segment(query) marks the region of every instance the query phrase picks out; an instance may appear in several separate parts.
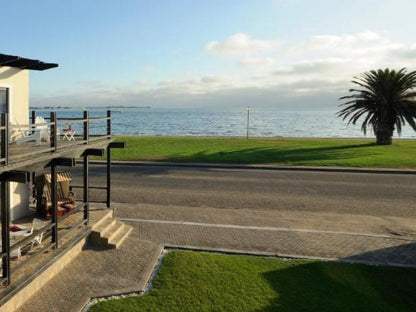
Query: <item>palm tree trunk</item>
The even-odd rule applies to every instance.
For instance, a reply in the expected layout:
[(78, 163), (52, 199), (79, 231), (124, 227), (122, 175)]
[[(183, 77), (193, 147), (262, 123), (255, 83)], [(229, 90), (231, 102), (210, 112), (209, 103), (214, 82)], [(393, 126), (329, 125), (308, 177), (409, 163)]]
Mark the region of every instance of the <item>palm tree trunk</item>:
[(392, 143), (392, 138), (394, 129), (395, 128), (390, 126), (384, 125), (380, 125), (377, 130), (376, 133), (376, 140), (377, 145), (391, 145)]

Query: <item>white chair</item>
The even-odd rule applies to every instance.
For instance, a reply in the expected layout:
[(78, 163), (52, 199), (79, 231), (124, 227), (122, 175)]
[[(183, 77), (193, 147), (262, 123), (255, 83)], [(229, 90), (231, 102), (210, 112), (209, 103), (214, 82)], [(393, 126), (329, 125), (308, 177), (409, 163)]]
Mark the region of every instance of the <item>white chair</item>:
[[(35, 218), (33, 220), (31, 232), (29, 235), (31, 235), (32, 234), (34, 230), (38, 230), (41, 229), (45, 226), (45, 222), (39, 219)], [(31, 249), (36, 245), (43, 247), (42, 241), (44, 232), (42, 232), (32, 240)]]
[[(33, 231), (41, 229), (45, 226), (45, 222), (39, 219), (35, 218), (34, 218), (32, 222), (32, 226), (29, 232), (26, 233), (21, 236), (26, 237), (27, 237), (33, 234)], [(43, 247), (42, 241), (43, 239), (43, 232), (40, 233), (40, 234), (33, 238), (29, 251), (33, 249), (35, 245), (39, 245), (39, 246)], [(10, 256), (12, 258), (16, 258), (20, 260), (22, 253), (22, 246), (11, 251)]]
[[(16, 143), (19, 144), (35, 141), (37, 145), (41, 145), (41, 141), (49, 142), (50, 139), (49, 134), (49, 130), (47, 125), (43, 125), (46, 123), (45, 118), (38, 116), (35, 120), (34, 128), (31, 130), (34, 132), (29, 134), (29, 131), (23, 131), (20, 126), (19, 126), (21, 134), (23, 135), (22, 137), (16, 140)], [(42, 124), (37, 126), (36, 125), (36, 124)]]
[(17, 258), (17, 260), (20, 260), (21, 254), (21, 247), (16, 248), (18, 249), (11, 250), (10, 255), (11, 258)]

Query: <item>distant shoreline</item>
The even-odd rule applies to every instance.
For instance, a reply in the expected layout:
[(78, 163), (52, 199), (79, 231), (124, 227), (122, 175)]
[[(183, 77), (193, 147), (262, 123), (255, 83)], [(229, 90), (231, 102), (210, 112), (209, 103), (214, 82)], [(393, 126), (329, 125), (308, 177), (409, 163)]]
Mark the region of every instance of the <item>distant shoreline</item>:
[(62, 106), (52, 107), (48, 106), (42, 107), (38, 107), (34, 106), (36, 107), (29, 107), (30, 110), (55, 110), (59, 109), (66, 110), (73, 110), (92, 109), (114, 109), (118, 110), (123, 109), (149, 109), (152, 107), (148, 106), (102, 106), (98, 106), (90, 107), (92, 106), (82, 107), (74, 107)]
[[(135, 138), (133, 137), (142, 138), (167, 138), (200, 139), (248, 139), (244, 136), (218, 136), (196, 135), (151, 135), (125, 134), (117, 134), (113, 133), (112, 136), (116, 138), (124, 137)], [(367, 140), (374, 141), (376, 136), (370, 137), (305, 137), (297, 136), (299, 137), (291, 136), (268, 136), (270, 137), (262, 136), (249, 136), (248, 140), (252, 139), (267, 140), (322, 140)], [(416, 141), (416, 137), (412, 138), (395, 137), (394, 135), (393, 140), (401, 140)]]

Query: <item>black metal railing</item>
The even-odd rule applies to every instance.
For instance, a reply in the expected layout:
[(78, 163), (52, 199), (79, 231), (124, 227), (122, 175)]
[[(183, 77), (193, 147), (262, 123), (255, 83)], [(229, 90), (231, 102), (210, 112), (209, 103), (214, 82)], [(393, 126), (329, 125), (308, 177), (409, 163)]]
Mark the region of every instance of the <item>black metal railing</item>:
[[(51, 112), (46, 118), (44, 123), (36, 123), (37, 111), (31, 111), (30, 124), (9, 124), (8, 114), (4, 113), (0, 114), (0, 166), (3, 166), (20, 161), (25, 158), (33, 158), (34, 156), (46, 153), (53, 153), (79, 145), (84, 145), (101, 140), (111, 139), (111, 111), (107, 110), (106, 116), (98, 117), (91, 117), (88, 111), (84, 111), (81, 117), (67, 117), (59, 118), (57, 112)], [(94, 133), (91, 135), (91, 127), (99, 124), (94, 129)], [(14, 146), (21, 146), (18, 153), (12, 153), (18, 148)], [(24, 144), (32, 141), (36, 144)], [(42, 127), (42, 133), (39, 132)], [(27, 139), (21, 139), (27, 137)]]
[[(43, 228), (36, 230), (30, 235), (7, 247), (5, 252), (1, 253), (2, 264), (8, 264), (7, 270), (3, 270), (2, 276), (0, 279), (0, 283), (6, 286), (17, 280), (11, 279), (20, 272), (30, 266), (33, 268), (29, 271), (36, 271), (36, 267), (43, 265), (42, 261), (38, 261), (40, 256), (44, 255), (47, 250), (56, 250), (61, 247), (61, 243), (77, 230), (79, 230), (88, 224), (88, 221), (82, 216), (75, 221), (65, 225), (65, 231), (63, 231), (58, 235), (59, 226), (63, 224), (63, 221), (70, 217), (74, 217), (76, 213), (82, 211), (85, 206), (84, 202), (69, 212), (61, 217), (57, 217), (55, 222), (52, 218)], [(23, 253), (21, 257), (25, 257), (25, 260), (16, 259), (17, 263), (11, 266), (11, 255), (14, 251), (15, 255), (19, 249), (23, 250), (30, 245), (42, 233), (43, 233), (42, 245), (34, 250), (30, 250), (30, 255), (27, 256)], [(20, 273), (19, 279), (26, 278), (26, 275)], [(39, 263), (35, 264), (33, 263), (37, 260)]]
[[(58, 217), (57, 210), (58, 206), (57, 193), (57, 166), (64, 166), (71, 167), (75, 165), (75, 159), (71, 157), (52, 157), (51, 164), (52, 207), (53, 211), (51, 220), (41, 229), (34, 230), (32, 234), (11, 245), (10, 240), (9, 224), (10, 226), (9, 182), (27, 183), (30, 179), (28, 171), (4, 170), (0, 175), (0, 190), (2, 248), (0, 255), (2, 262), (2, 275), (0, 279), (0, 285), (10, 285), (12, 281), (18, 284), (28, 276), (18, 272), (37, 271), (32, 269), (27, 270), (28, 266), (39, 265), (35, 261), (49, 250), (61, 250), (61, 243), (79, 228), (87, 230), (89, 214), (88, 155), (103, 155), (105, 151), (86, 147), (84, 153), (84, 193), (82, 203), (68, 213)], [(31, 115), (31, 124), (25, 125), (9, 125), (7, 114), (0, 114), (0, 166), (5, 167), (20, 161), (25, 157), (35, 158), (42, 153), (52, 153), (64, 151), (78, 145), (86, 145), (99, 140), (111, 139), (111, 111), (107, 111), (106, 117), (91, 117), (88, 111), (84, 111), (81, 118), (65, 118), (59, 119), (56, 112), (51, 112), (49, 117), (44, 118), (46, 122), (36, 123), (37, 114), (33, 111)], [(40, 126), (48, 130), (49, 143), (41, 146), (31, 144), (29, 147), (34, 146), (33, 150), (28, 149), (16, 155), (9, 153), (14, 143), (10, 144), (10, 132), (23, 126), (29, 135), (33, 135)], [(44, 236), (42, 246), (31, 251), (29, 255), (22, 260), (15, 262), (11, 265), (11, 253), (22, 249), (32, 243), (42, 232)], [(73, 125), (79, 125), (76, 129), (79, 133), (73, 132), (64, 141), (62, 130), (69, 124), (69, 131)], [(91, 124), (105, 123), (100, 129), (104, 130), (104, 134), (91, 133)], [(78, 220), (74, 222), (76, 218), (66, 220), (72, 216), (77, 216)], [(6, 292), (13, 287), (5, 287)], [(110, 193), (110, 187), (106, 187), (107, 192)], [(109, 207), (109, 197), (107, 193), (107, 199)], [(65, 224), (65, 229), (59, 228)], [(0, 302), (3, 296), (0, 292)], [(109, 172), (110, 164), (107, 165)], [(109, 143), (109, 150), (112, 143)]]

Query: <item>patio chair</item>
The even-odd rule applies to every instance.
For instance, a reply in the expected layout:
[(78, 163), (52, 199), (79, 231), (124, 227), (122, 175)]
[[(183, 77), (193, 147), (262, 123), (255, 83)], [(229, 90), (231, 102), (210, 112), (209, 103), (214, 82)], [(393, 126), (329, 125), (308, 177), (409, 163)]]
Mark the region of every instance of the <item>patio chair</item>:
[[(33, 234), (33, 231), (42, 229), (45, 225), (45, 222), (37, 218), (34, 218), (32, 223), (32, 227), (29, 235)], [(43, 247), (42, 241), (43, 239), (44, 232), (41, 232), (40, 234), (35, 237), (34, 238), (32, 241), (30, 250), (32, 250), (35, 246), (36, 245)]]
[(11, 258), (17, 258), (17, 260), (20, 260), (21, 256), (21, 247), (19, 247), (16, 249), (11, 250), (10, 255)]
[[(34, 218), (32, 222), (32, 225), (30, 231), (20, 236), (25, 237), (27, 237), (33, 234), (34, 230), (38, 230), (43, 228), (45, 226), (45, 222), (39, 219), (35, 218)], [(30, 245), (30, 249), (28, 251), (32, 250), (35, 246), (36, 245), (43, 247), (42, 242), (44, 233), (43, 232), (33, 238)], [(17, 260), (20, 260), (22, 254), (22, 250), (27, 247), (25, 246), (21, 246), (17, 248), (12, 250), (10, 254), (11, 258), (17, 258)]]
[[(58, 217), (59, 217), (70, 211), (75, 208), (75, 194), (70, 189), (70, 184), (72, 180), (70, 172), (63, 172), (57, 174), (57, 181)], [(51, 192), (52, 188), (51, 183), (51, 174), (45, 174), (36, 178), (37, 200), (37, 212), (38, 216), (45, 218), (52, 218), (52, 199)]]
[[(21, 136), (20, 138), (16, 140), (16, 144), (20, 144), (33, 141), (36, 142), (36, 145), (40, 145), (42, 140), (46, 142), (49, 142), (49, 130), (47, 125), (42, 125), (47, 122), (45, 120), (43, 117), (38, 116), (35, 120), (35, 127), (31, 130), (23, 130), (22, 128), (16, 120), (15, 121), (19, 129)], [(36, 125), (36, 124), (42, 124), (37, 126)]]

